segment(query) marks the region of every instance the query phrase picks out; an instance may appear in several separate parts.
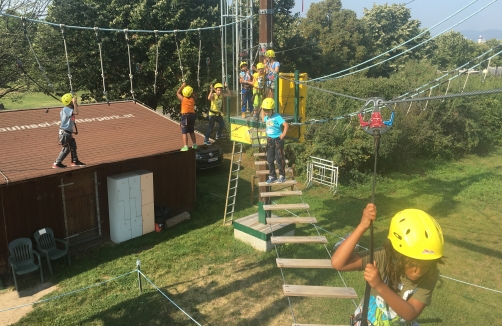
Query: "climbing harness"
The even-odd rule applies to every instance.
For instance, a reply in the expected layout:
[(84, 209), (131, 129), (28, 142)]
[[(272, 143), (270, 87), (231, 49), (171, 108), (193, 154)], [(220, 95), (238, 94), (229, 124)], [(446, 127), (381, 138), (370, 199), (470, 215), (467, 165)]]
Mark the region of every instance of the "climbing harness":
[[(375, 199), (376, 179), (376, 173), (378, 152), (380, 136), (390, 130), (392, 126), (395, 112), (391, 109), (391, 115), (390, 120), (384, 121), (381, 114), (380, 107), (385, 106), (382, 98), (370, 98), (362, 108), (358, 115), (361, 128), (367, 133), (374, 137), (374, 170), (373, 177), (372, 196), (371, 203), (374, 203)], [(363, 306), (362, 315), (361, 326), (368, 326), (368, 312), (369, 300), (371, 288), (370, 284), (366, 281), (366, 286)], [(373, 221), (370, 224), (370, 236), (369, 257), (369, 261), (374, 261), (374, 242)], [(373, 112), (372, 110), (370, 121), (364, 121), (362, 112), (369, 104), (373, 104)]]
[(128, 33), (128, 29), (124, 29), (125, 38), (127, 46), (128, 52), (129, 70), (130, 85), (131, 89), (130, 91), (134, 102), (135, 100), (135, 96), (133, 88), (133, 75), (132, 73), (131, 62), (130, 47)]
[(201, 36), (200, 27), (198, 30), (199, 45), (198, 62), (197, 79), (198, 86), (200, 89), (200, 69), (201, 51)]
[(74, 94), (72, 84), (72, 78), (69, 61), (68, 56), (66, 38), (65, 40), (64, 30), (65, 26), (64, 24), (60, 24), (61, 31), (64, 44), (65, 53), (66, 57), (67, 66), (68, 70), (68, 75), (70, 87), (70, 92), (73, 96)]
[(175, 42), (177, 50), (179, 61), (181, 74), (182, 78), (182, 82), (185, 82), (185, 80), (184, 76), (182, 63), (181, 58), (180, 50), (178, 45), (177, 36), (177, 30), (174, 30), (174, 34)]
[(158, 30), (155, 30), (154, 32), (155, 36), (156, 50), (156, 61), (155, 70), (154, 85), (153, 84), (154, 91), (155, 96), (156, 94), (156, 90), (157, 86), (156, 85), (158, 73), (158, 65), (159, 49)]
[(101, 40), (98, 35), (99, 28), (98, 27), (94, 27), (94, 29), (96, 37), (96, 41), (98, 45), (100, 57), (101, 73), (102, 80), (103, 86), (103, 94), (105, 97), (107, 104), (110, 105), (107, 94), (105, 83), (105, 78), (103, 62), (102, 51), (102, 44)]

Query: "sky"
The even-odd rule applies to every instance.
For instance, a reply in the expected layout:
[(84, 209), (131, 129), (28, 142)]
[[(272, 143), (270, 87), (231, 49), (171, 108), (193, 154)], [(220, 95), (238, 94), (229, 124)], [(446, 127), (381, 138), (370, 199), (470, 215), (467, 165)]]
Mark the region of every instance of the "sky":
[[(412, 19), (418, 19), (422, 23), (421, 27), (428, 28), (438, 23), (475, 0), (414, 0), (392, 1), (368, 0), (341, 0), (343, 8), (352, 10), (356, 12), (359, 18), (363, 16), (363, 8), (371, 9), (374, 3), (380, 5), (398, 3), (408, 3), (407, 6), (411, 11)], [(481, 31), (491, 29), (495, 29), (502, 30), (502, 1), (496, 1), (485, 9), (454, 28), (455, 31), (470, 30), (476, 30)], [(463, 19), (493, 0), (477, 0), (475, 3), (432, 30), (432, 35), (438, 34)], [(295, 5), (293, 12), (300, 12), (302, 16), (305, 16), (311, 3), (321, 2), (318, 0), (303, 0), (303, 6), (304, 10), (302, 14), (302, 0), (295, 0)]]

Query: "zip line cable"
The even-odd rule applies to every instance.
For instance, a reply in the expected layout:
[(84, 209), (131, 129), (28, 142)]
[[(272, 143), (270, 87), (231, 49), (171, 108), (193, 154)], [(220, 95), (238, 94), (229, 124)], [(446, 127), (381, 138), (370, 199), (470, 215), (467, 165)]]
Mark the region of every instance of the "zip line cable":
[[(231, 26), (253, 18), (254, 15), (249, 15), (240, 20), (226, 24), (215, 26), (205, 27), (192, 29), (174, 30), (158, 30), (157, 32), (161, 34), (169, 34), (177, 32), (192, 32), (200, 30), (210, 30), (228, 26)], [(26, 20), (31, 22), (49, 25), (58, 27), (64, 24), (58, 24), (41, 20), (33, 19), (29, 18), (25, 18)], [(64, 25), (66, 28), (71, 29), (94, 30), (94, 27), (87, 27), (68, 25)], [(109, 32), (123, 32), (125, 29), (102, 28), (98, 28), (102, 31)], [(0, 12), (0, 16), (3, 16), (12, 18), (21, 19), (22, 17), (10, 14), (4, 12)], [(129, 30), (129, 32), (134, 33), (154, 33), (154, 30)]]
[(410, 51), (428, 42), (429, 42), (445, 33), (451, 30), (458, 25), (472, 17), (494, 3), (499, 0), (492, 0), (490, 3), (484, 6), (467, 17), (458, 22), (447, 29), (423, 42), (412, 47), (396, 55), (374, 64), (364, 68), (359, 69), (343, 75), (334, 77), (326, 78), (321, 81), (333, 80), (341, 78), (360, 72), (379, 65), (391, 60), (397, 58)]
[(391, 52), (412, 41), (430, 31), (434, 28), (448, 20), (454, 16), (458, 14), (479, 0), (475, 0), (473, 1), (438, 23), (419, 34), (403, 43), (379, 55), (349, 68), (324, 76), (316, 78), (309, 80), (309, 82), (320, 80), (343, 73), (357, 67), (381, 57)]

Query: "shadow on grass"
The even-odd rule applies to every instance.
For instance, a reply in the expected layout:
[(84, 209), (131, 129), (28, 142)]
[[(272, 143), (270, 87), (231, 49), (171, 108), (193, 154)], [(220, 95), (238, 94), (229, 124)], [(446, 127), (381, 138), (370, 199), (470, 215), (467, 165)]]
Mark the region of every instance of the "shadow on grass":
[(484, 247), (449, 236), (445, 235), (444, 234), (444, 238), (446, 243), (456, 245), (456, 246), (464, 248), (472, 252), (475, 252), (489, 256), (493, 258), (502, 259), (502, 252), (500, 251)]

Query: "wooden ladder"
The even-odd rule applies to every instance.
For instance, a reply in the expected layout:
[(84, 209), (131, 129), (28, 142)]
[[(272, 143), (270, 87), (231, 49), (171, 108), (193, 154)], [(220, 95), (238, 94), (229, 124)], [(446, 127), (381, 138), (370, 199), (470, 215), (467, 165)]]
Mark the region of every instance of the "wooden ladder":
[[(239, 173), (241, 167), (242, 155), (242, 143), (233, 142), (233, 146), (232, 151), (230, 169), (227, 190), (224, 217), (223, 225), (226, 225), (226, 223), (231, 223), (233, 220), (237, 191), (238, 187)], [(236, 147), (239, 149), (236, 152)], [(236, 159), (236, 155), (238, 158)], [(227, 216), (230, 215), (230, 217)]]

